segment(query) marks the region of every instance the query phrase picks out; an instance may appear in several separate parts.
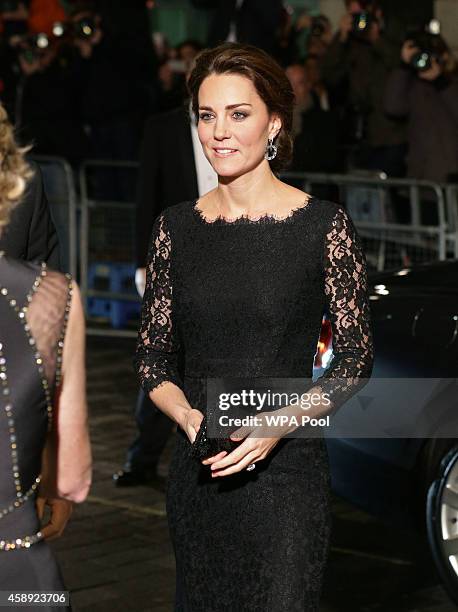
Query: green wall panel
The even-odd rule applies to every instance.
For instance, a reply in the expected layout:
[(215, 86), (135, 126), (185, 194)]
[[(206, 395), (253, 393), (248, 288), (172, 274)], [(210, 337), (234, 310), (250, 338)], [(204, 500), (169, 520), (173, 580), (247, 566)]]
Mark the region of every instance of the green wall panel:
[[(204, 43), (206, 39), (206, 35), (208, 20), (206, 11), (194, 9), (190, 4), (189, 0), (156, 0), (156, 5), (152, 12), (152, 26), (153, 30), (163, 32), (172, 45), (176, 45), (188, 38), (194, 38)], [(319, 13), (319, 0), (289, 0), (289, 4), (297, 11), (306, 8), (313, 14)]]
[(155, 7), (152, 12), (152, 26), (153, 30), (163, 32), (172, 45), (176, 45), (188, 38), (194, 38), (204, 43), (206, 38), (207, 26), (208, 21), (206, 12), (194, 9), (186, 0), (177, 1), (158, 0)]

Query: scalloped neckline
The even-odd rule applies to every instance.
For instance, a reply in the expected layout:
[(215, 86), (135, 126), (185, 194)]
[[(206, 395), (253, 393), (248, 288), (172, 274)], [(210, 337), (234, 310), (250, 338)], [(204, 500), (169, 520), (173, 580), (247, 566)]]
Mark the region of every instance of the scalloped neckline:
[(286, 217), (279, 217), (270, 213), (264, 213), (256, 218), (249, 217), (248, 215), (242, 215), (233, 219), (228, 219), (219, 214), (214, 220), (208, 220), (200, 209), (196, 208), (200, 198), (192, 199), (192, 210), (194, 215), (199, 221), (205, 225), (221, 225), (234, 226), (232, 225), (281, 224), (290, 221), (303, 211), (308, 210), (311, 203), (316, 199), (312, 194), (304, 203), (297, 207), (292, 209)]

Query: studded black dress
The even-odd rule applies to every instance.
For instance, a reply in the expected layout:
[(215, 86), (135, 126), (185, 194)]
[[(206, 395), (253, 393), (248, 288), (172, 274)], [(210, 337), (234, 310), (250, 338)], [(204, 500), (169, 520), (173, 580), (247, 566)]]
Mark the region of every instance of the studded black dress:
[[(60, 572), (48, 545), (42, 538), (35, 506), (36, 493), (41, 479), (41, 457), (48, 430), (52, 425), (54, 395), (60, 379), (60, 364), (71, 293), (71, 279), (40, 265), (16, 261), (0, 253), (0, 591), (20, 591), (49, 592), (64, 589)], [(64, 606), (51, 607), (20, 607), (29, 610), (43, 610), (70, 609)], [(1, 609), (19, 609), (13, 606)]]
[[(343, 205), (312, 198), (283, 219), (267, 214), (257, 219), (247, 218), (207, 220), (194, 200), (167, 208), (155, 221), (147, 266), (147, 281), (135, 363), (143, 388), (148, 391), (169, 381), (181, 387), (191, 405), (206, 414), (206, 377), (285, 377), (310, 379), (324, 312), (328, 310), (333, 332), (333, 360), (323, 376), (316, 381), (323, 393), (331, 393), (333, 411), (360, 388), (372, 373), (373, 351), (365, 258), (359, 236)], [(191, 444), (182, 430), (178, 429), (167, 489), (167, 511), (177, 570), (176, 612), (244, 612), (317, 611), (330, 540), (330, 477), (327, 451), (324, 438), (282, 438), (265, 459), (257, 462), (255, 469), (211, 480), (209, 466), (203, 466), (191, 456)], [(182, 380), (177, 371), (177, 352), (184, 349), (186, 369)]]

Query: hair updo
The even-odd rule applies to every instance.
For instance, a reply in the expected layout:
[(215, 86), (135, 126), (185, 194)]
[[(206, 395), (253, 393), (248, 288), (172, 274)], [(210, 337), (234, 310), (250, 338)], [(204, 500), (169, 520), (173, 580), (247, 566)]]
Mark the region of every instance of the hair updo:
[(272, 57), (262, 50), (252, 45), (233, 43), (224, 43), (214, 48), (203, 50), (195, 59), (195, 64), (188, 80), (188, 90), (190, 94), (193, 112), (197, 121), (199, 108), (198, 93), (201, 85), (205, 78), (211, 75), (234, 74), (244, 76), (252, 82), (259, 96), (265, 103), (270, 114), (276, 113), (280, 118), (282, 123), (280, 131), (274, 140), (274, 144), (278, 147), (277, 156), (269, 162), (273, 171), (279, 171), (285, 168), (291, 161), (293, 148), (292, 129), (292, 123), (293, 109), (295, 97), (290, 83), (283, 69)]
[(25, 160), (24, 155), (29, 149), (29, 147), (22, 148), (17, 145), (14, 136), (13, 128), (8, 119), (6, 111), (0, 103), (0, 236), (4, 227), (8, 224), (11, 212), (16, 204), (19, 202), (25, 190), (27, 180), (34, 174)]

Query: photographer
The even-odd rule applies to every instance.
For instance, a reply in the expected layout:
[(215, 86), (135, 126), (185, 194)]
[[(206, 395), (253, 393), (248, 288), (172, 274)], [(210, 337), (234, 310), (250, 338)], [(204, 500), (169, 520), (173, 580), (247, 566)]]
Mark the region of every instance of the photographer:
[(278, 43), (277, 36), (279, 26), (282, 20), (284, 7), (281, 0), (231, 0), (191, 0), (191, 4), (196, 8), (211, 11), (211, 15), (207, 40), (207, 47), (213, 47), (225, 41), (236, 41), (254, 45), (277, 57), (278, 51)]
[(338, 108), (341, 122), (348, 131), (341, 136), (346, 145), (350, 145), (356, 154), (350, 165), (376, 170), (381, 170), (392, 176), (402, 175), (406, 136), (403, 122), (385, 116), (382, 103), (384, 87), (388, 73), (398, 64), (399, 46), (391, 41), (385, 33), (382, 9), (375, 0), (346, 0), (347, 11), (341, 20), (339, 28), (323, 58), (322, 65), (323, 79), (329, 90), (333, 104)]
[(292, 10), (285, 9), (285, 18), (283, 26), (280, 31), (278, 58), (284, 67), (305, 60), (310, 55), (322, 57), (326, 51), (333, 37), (330, 20), (324, 15), (320, 15), (312, 17), (307, 11), (303, 11), (298, 15), (297, 19), (293, 22)]
[(68, 46), (44, 34), (24, 36), (16, 42), (17, 63), (20, 73), (17, 104), (17, 119), (20, 128), (19, 136), (22, 143), (34, 142), (34, 154), (43, 155), (51, 155), (66, 158), (71, 164), (76, 165), (88, 154), (88, 145), (81, 121), (79, 106), (79, 70), (73, 54)]
[[(145, 75), (143, 58), (136, 56), (137, 40), (132, 40), (129, 32), (114, 31), (107, 28), (100, 15), (86, 11), (76, 11), (72, 17), (72, 22), (77, 31), (82, 32), (74, 37), (74, 45), (80, 57), (83, 78), (82, 87), (82, 105), (83, 117), (90, 130), (94, 157), (105, 159), (137, 159), (138, 150), (144, 117), (151, 112), (151, 101), (149, 85), (155, 82), (156, 74)], [(148, 52), (153, 56), (152, 42)]]
[(456, 63), (444, 39), (439, 35), (422, 32), (409, 37), (402, 46), (400, 67), (395, 70), (387, 81), (384, 102), (386, 112), (393, 116), (408, 118), (408, 138), (409, 150), (407, 158), (408, 175), (415, 178), (436, 181), (446, 181), (453, 178), (451, 175), (458, 173), (458, 85)]
[(174, 48), (169, 48), (165, 51), (158, 70), (159, 85), (158, 104), (158, 112), (166, 112), (181, 107), (187, 97), (186, 82), (186, 76), (196, 56), (202, 48), (199, 42), (191, 39), (187, 39)]

